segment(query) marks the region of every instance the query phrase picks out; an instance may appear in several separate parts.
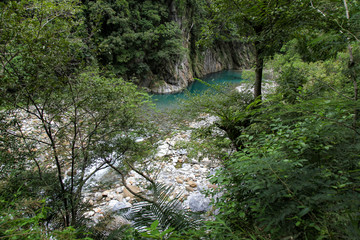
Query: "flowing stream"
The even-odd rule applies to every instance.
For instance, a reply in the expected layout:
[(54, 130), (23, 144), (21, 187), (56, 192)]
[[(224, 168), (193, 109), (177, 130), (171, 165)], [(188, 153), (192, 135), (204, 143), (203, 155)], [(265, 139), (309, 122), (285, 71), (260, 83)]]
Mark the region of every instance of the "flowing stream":
[[(152, 95), (152, 99), (156, 105), (159, 110), (163, 110), (176, 108), (181, 100), (187, 99), (188, 95), (187, 94), (188, 92), (193, 94), (196, 93), (201, 93), (209, 89), (210, 87), (204, 84), (199, 81), (195, 80), (194, 82), (187, 87), (187, 89), (182, 92), (177, 93), (173, 94), (156, 94)], [(243, 80), (241, 77), (241, 71), (231, 70), (226, 70), (220, 72), (209, 74), (201, 79), (211, 85), (222, 84), (234, 84), (234, 85), (238, 84)]]

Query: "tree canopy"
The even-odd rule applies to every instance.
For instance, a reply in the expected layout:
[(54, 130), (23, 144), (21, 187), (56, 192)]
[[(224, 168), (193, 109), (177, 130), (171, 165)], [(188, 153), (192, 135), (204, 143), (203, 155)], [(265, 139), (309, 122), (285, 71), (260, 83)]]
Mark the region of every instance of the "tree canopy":
[(209, 20), (208, 25), (205, 29), (202, 37), (207, 41), (207, 39), (211, 41), (215, 38), (225, 38), (238, 40), (251, 46), (255, 64), (255, 75), (254, 98), (261, 97), (261, 88), (264, 60), (272, 56), (281, 50), (282, 46), (296, 35), (298, 31), (309, 25), (309, 21), (315, 16), (316, 11), (312, 9), (307, 1), (289, 1), (285, 0), (267, 1), (262, 0), (250, 1), (246, 1), (238, 0), (234, 1), (220, 0), (214, 0), (211, 5), (211, 10), (213, 18)]
[[(328, 1), (324, 0), (257, 0), (167, 1), (103, 0), (99, 1), (55, 0), (7, 0), (0, 4), (0, 239), (90, 239), (178, 239), (360, 239), (360, 165), (359, 161), (360, 139), (359, 119), (360, 5), (357, 0)], [(149, 95), (139, 88), (140, 82), (134, 79), (144, 75), (151, 80), (169, 73), (168, 63), (178, 61), (182, 54), (199, 54), (194, 40), (208, 44), (235, 41), (249, 46), (254, 62), (255, 78), (253, 94), (219, 86), (202, 95), (194, 95), (176, 115), (174, 127), (161, 132), (155, 125), (169, 126), (152, 109)], [(219, 165), (209, 175), (212, 185), (198, 187), (214, 198), (213, 207), (206, 215), (212, 218), (199, 220), (180, 209), (185, 197), (175, 192), (173, 187), (157, 183), (152, 177), (158, 174), (152, 167), (152, 161), (174, 162), (195, 167), (193, 159), (215, 158)], [(89, 222), (83, 213), (94, 208), (83, 192), (94, 175), (105, 168), (111, 168), (127, 191), (136, 197), (134, 207), (123, 216), (133, 215), (134, 223), (129, 228), (116, 223), (115, 229), (103, 231), (100, 223)], [(157, 143), (168, 142), (169, 136), (183, 127), (190, 137), (183, 147), (187, 149), (177, 156), (155, 157)], [(179, 119), (191, 113), (202, 118), (209, 116), (214, 120), (194, 130), (186, 120), (181, 127)], [(144, 178), (143, 192), (132, 190), (126, 180), (131, 169)], [(271, 71), (271, 91), (264, 94), (262, 87), (263, 69)], [(175, 183), (193, 193), (181, 179)], [(183, 36), (191, 38), (185, 45)], [(179, 147), (168, 143), (173, 150)]]

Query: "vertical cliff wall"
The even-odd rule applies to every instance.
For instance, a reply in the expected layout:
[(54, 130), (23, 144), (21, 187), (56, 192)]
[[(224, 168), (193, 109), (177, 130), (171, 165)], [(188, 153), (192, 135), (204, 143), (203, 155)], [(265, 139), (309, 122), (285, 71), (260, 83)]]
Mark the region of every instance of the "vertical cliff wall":
[(152, 82), (149, 87), (152, 93), (169, 93), (182, 91), (185, 88), (196, 78), (200, 78), (207, 74), (227, 69), (240, 69), (249, 68), (251, 57), (249, 47), (237, 42), (216, 42), (213, 46), (205, 48), (197, 46), (198, 37), (195, 32), (195, 28), (201, 28), (201, 26), (196, 26), (197, 22), (194, 21), (194, 9), (188, 6), (183, 13), (180, 13), (174, 1), (170, 1), (169, 8), (171, 19), (173, 21), (178, 25), (182, 33), (182, 44), (185, 49), (184, 53), (176, 61), (170, 62), (165, 66), (160, 78), (160, 80)]

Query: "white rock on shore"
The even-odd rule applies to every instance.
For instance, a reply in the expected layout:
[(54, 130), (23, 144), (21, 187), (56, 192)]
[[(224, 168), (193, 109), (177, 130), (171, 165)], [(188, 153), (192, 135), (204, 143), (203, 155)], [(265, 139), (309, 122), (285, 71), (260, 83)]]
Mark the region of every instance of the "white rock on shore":
[[(157, 169), (156, 174), (152, 176), (157, 182), (173, 186), (175, 193), (182, 193), (183, 199), (183, 207), (195, 212), (205, 212), (210, 210), (210, 199), (205, 197), (202, 191), (217, 188), (209, 182), (207, 178), (219, 164), (217, 160), (206, 157), (199, 156), (199, 159), (187, 159), (187, 149), (177, 149), (174, 147), (178, 141), (190, 141), (191, 130), (178, 132), (171, 137), (159, 143), (158, 151), (153, 159), (147, 167), (153, 169)], [(127, 208), (131, 207), (135, 197), (125, 188), (119, 185), (121, 182), (114, 182), (114, 186), (102, 191), (90, 192), (94, 196), (89, 198), (96, 202), (93, 209), (88, 212), (85, 216), (96, 223), (107, 213), (116, 212), (121, 209)], [(147, 182), (144, 178), (134, 171), (130, 171), (129, 176), (126, 181), (131, 190), (137, 193), (142, 192), (141, 187)], [(191, 128), (197, 128), (214, 123), (218, 118), (208, 117), (198, 122), (190, 123)], [(162, 161), (161, 158), (166, 156), (170, 159), (166, 162)]]

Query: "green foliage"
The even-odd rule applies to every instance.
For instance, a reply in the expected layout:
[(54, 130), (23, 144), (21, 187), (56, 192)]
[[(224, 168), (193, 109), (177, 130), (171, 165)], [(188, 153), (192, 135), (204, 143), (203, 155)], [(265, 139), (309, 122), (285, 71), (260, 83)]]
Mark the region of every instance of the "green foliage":
[(293, 103), (297, 100), (296, 99), (303, 87), (306, 82), (306, 78), (304, 73), (301, 69), (297, 69), (293, 66), (289, 66), (291, 67), (284, 67), (280, 77), (279, 78), (277, 82), (279, 85), (279, 89), (278, 87), (277, 91), (284, 95), (283, 96), (284, 100), (289, 101), (287, 102)]
[(148, 234), (154, 234), (158, 237), (162, 237), (167, 234), (172, 232), (173, 230), (181, 232), (186, 231), (191, 228), (196, 226), (197, 222), (190, 214), (187, 210), (182, 209), (181, 202), (183, 197), (181, 193), (176, 194), (174, 191), (174, 187), (157, 183), (151, 185), (150, 189), (153, 194), (153, 201), (145, 202), (138, 202), (132, 207), (130, 212), (124, 215), (128, 219), (134, 222), (133, 226), (141, 232), (145, 229)]
[[(45, 223), (49, 209), (45, 208), (45, 200), (40, 201), (36, 201), (29, 199), (22, 198), (22, 190), (19, 189), (16, 194), (12, 196), (12, 199), (5, 200), (4, 198), (0, 197), (0, 204), (1, 208), (0, 215), (0, 239), (40, 239), (38, 240), (46, 239), (51, 239), (53, 238), (61, 240), (79, 239), (92, 240), (88, 237), (82, 238), (77, 237), (80, 233), (79, 231), (71, 227), (66, 228), (62, 230), (49, 230), (44, 223)], [(85, 235), (82, 232), (81, 235)]]
[[(295, 239), (359, 239), (359, 180), (359, 112), (357, 87), (359, 62), (359, 1), (291, 1), (238, 1), (217, 0), (212, 2), (209, 13), (204, 12), (206, 1), (181, 0), (172, 2), (147, 0), (83, 1), (65, 1), (22, 0), (1, 2), (0, 25), (1, 132), (0, 139), (0, 239), (73, 239), (86, 235), (73, 228), (83, 224), (82, 213), (86, 207), (81, 203), (82, 189), (96, 171), (111, 163), (126, 173), (131, 162), (144, 158), (149, 152), (153, 142), (154, 130), (149, 130), (145, 114), (149, 100), (146, 94), (138, 91), (136, 86), (113, 75), (121, 75), (151, 80), (158, 76), (165, 78), (171, 74), (164, 66), (175, 63), (186, 53), (198, 56), (199, 48), (194, 44), (199, 38), (200, 26), (210, 14), (209, 21), (203, 30), (203, 42), (218, 44), (235, 40), (252, 45), (257, 62), (255, 80), (260, 77), (264, 58), (275, 56), (267, 65), (276, 72), (277, 94), (262, 102), (252, 100), (248, 93), (239, 93), (223, 87), (216, 87), (214, 92), (194, 97), (188, 104), (188, 108), (219, 117), (215, 124), (194, 131), (192, 138), (197, 144), (190, 143), (194, 156), (201, 150), (207, 155), (222, 157), (224, 165), (212, 179), (221, 194), (215, 204), (220, 210), (220, 216), (193, 230), (195, 223), (189, 214), (180, 209), (180, 194), (170, 201), (174, 189), (159, 185), (152, 184), (153, 201), (137, 203), (131, 213), (141, 231), (131, 230), (114, 232), (108, 239), (118, 239), (117, 232), (125, 238), (179, 239), (268, 239), (290, 238)], [(188, 53), (182, 46), (182, 33), (190, 36)], [(96, 56), (111, 73), (100, 71), (93, 60)], [(134, 140), (139, 136), (150, 137), (141, 144)], [(182, 18), (183, 27), (174, 22), (173, 18)], [(341, 52), (347, 46), (350, 54)], [(87, 172), (96, 165), (95, 172)], [(48, 229), (48, 225), (61, 230)], [(287, 41), (297, 35), (297, 40)], [(98, 164), (97, 159), (106, 160)]]
[(260, 238), (255, 238), (255, 236), (250, 233), (250, 234), (242, 230), (235, 230), (228, 225), (225, 221), (218, 217), (217, 217), (213, 220), (211, 220), (205, 221), (203, 225), (201, 225), (198, 229), (194, 229), (189, 231), (182, 235), (183, 239), (192, 239), (190, 240), (202, 239), (206, 236), (206, 239), (217, 240), (223, 240), (232, 239), (236, 240), (249, 239), (262, 239)]
[[(351, 78), (357, 78), (356, 74), (350, 74), (351, 69), (348, 65), (349, 54), (339, 52), (335, 58), (308, 63), (304, 62), (296, 51), (297, 41), (292, 41), (282, 49), (283, 53), (276, 56), (266, 65), (274, 70), (277, 85), (277, 95), (269, 96), (260, 104), (247, 102), (245, 97), (238, 94), (220, 91), (209, 97), (195, 97), (192, 105), (201, 112), (206, 112), (219, 117), (218, 123), (214, 124), (222, 129), (227, 126), (226, 134), (237, 147), (237, 151), (224, 159), (224, 165), (211, 180), (220, 187), (216, 192), (221, 194), (215, 203), (220, 212), (219, 219), (224, 219), (224, 224), (239, 237), (273, 239), (293, 238), (298, 239), (359, 239), (359, 201), (360, 195), (358, 190), (360, 165), (358, 160), (359, 146), (359, 131), (355, 115), (358, 104), (354, 92), (354, 86)], [(219, 225), (212, 225), (208, 231), (221, 236)], [(358, 61), (358, 45), (352, 44), (354, 62)], [(211, 138), (210, 132), (204, 134)]]
[[(333, 148), (340, 148), (341, 143), (328, 140), (340, 138), (329, 135), (327, 124), (317, 118), (307, 118), (290, 127), (285, 125), (280, 121), (274, 120), (267, 123), (271, 132), (264, 132), (257, 135), (241, 135), (249, 141), (241, 151), (235, 154), (225, 163), (225, 168), (212, 180), (223, 188), (224, 193), (217, 205), (233, 225), (239, 224), (244, 227), (254, 224), (275, 237), (295, 236), (308, 238), (318, 236), (328, 237), (336, 236), (343, 231), (339, 225), (346, 225), (348, 220), (346, 216), (360, 207), (354, 203), (359, 201), (360, 195), (352, 189), (357, 185), (359, 165), (343, 156), (340, 160), (333, 152)], [(332, 222), (328, 220), (329, 216), (333, 216), (339, 220)], [(338, 134), (335, 130), (332, 134)]]
[(169, 228), (164, 231), (161, 231), (161, 233), (158, 229), (159, 221), (157, 220), (153, 222), (150, 227), (146, 228), (146, 232), (140, 232), (141, 236), (146, 238), (153, 239), (166, 240), (164, 239), (174, 240), (179, 239), (181, 238), (171, 236), (171, 234), (174, 230), (174, 228)]
[[(2, 91), (7, 90), (11, 92), (17, 91), (20, 87), (26, 87), (29, 92), (35, 93), (38, 88), (54, 87), (54, 81), (60, 81), (73, 67), (70, 63), (76, 55), (76, 50), (81, 44), (78, 40), (73, 32), (79, 22), (74, 19), (75, 14), (79, 11), (76, 5), (76, 1), (67, 1), (66, 3), (59, 5), (54, 1), (11, 1), (6, 5), (2, 3), (2, 12), (0, 16), (1, 42), (1, 46), (3, 50), (0, 55), (2, 66)], [(74, 54), (70, 54), (69, 50), (73, 46), (71, 50)], [(37, 94), (41, 94), (40, 90)]]
[[(289, 2), (280, 0), (268, 2), (269, 1), (258, 0), (249, 2), (240, 0), (235, 1), (219, 0), (213, 3), (211, 7), (213, 17), (204, 30), (203, 35), (203, 40), (208, 41), (213, 41), (214, 37), (224, 37), (232, 39), (239, 39), (240, 41), (249, 43), (254, 46), (255, 50), (260, 58), (264, 58), (272, 55), (281, 49), (281, 47), (289, 38), (293, 32), (302, 27), (303, 20), (311, 15), (311, 9), (309, 9), (307, 4), (300, 1)], [(294, 22), (295, 18), (299, 21)]]
[[(177, 143), (176, 146), (181, 149), (187, 149), (187, 159), (195, 158), (193, 159), (199, 159), (207, 157), (213, 159), (221, 159), (228, 153), (228, 149), (232, 147), (232, 143), (223, 132), (219, 132), (219, 130), (217, 126), (211, 124), (208, 126), (200, 127), (200, 128), (192, 130), (191, 139), (189, 140)], [(204, 118), (197, 118), (196, 121), (206, 121), (206, 117)], [(212, 146), (218, 146), (215, 148)], [(179, 164), (180, 166), (183, 164)]]
[[(223, 168), (211, 180), (219, 186), (218, 192), (224, 194), (217, 200), (216, 205), (221, 212), (220, 216), (232, 230), (244, 235), (261, 237), (270, 236), (274, 239), (289, 237), (303, 239), (334, 238), (332, 239), (358, 238), (359, 208), (359, 193), (357, 189), (359, 181), (358, 142), (359, 138), (358, 129), (353, 127), (353, 110), (356, 104), (351, 98), (351, 86), (343, 72), (346, 68), (345, 56), (341, 53), (336, 61), (305, 63), (289, 52), (289, 55), (277, 56), (279, 76), (278, 81), (278, 95), (270, 97), (259, 106), (249, 108), (247, 104), (241, 106), (238, 102), (226, 101), (231, 99), (228, 94), (222, 94), (223, 110), (219, 111), (216, 104), (209, 103), (208, 107), (219, 119), (218, 127), (226, 123), (231, 130), (226, 133), (237, 131), (235, 142), (240, 143), (237, 152), (225, 159)], [(232, 118), (224, 117), (226, 111), (231, 113)], [(224, 121), (224, 119), (239, 119), (235, 121)], [(242, 124), (244, 120), (250, 121), (247, 125)], [(240, 113), (235, 109), (243, 109)], [(229, 133), (228, 138), (233, 139)]]
[[(215, 125), (226, 133), (226, 136), (237, 149), (242, 145), (238, 138), (244, 128), (250, 124), (250, 115), (255, 113), (255, 111), (250, 114), (244, 110), (255, 107), (259, 102), (254, 102), (251, 94), (247, 91), (241, 93), (231, 88), (234, 86), (219, 85), (217, 86), (212, 86), (212, 88), (203, 94), (193, 94), (189, 100), (184, 102), (184, 111), (192, 112), (193, 114), (206, 113), (210, 115), (214, 115), (219, 118)], [(224, 134), (217, 134), (214, 130), (214, 125), (210, 125), (209, 127), (205, 127), (197, 131), (193, 134), (201, 134), (199, 136), (208, 134), (209, 139), (215, 144), (216, 142), (223, 143), (224, 148), (227, 144), (227, 140), (223, 140)]]
[[(146, 103), (147, 95), (137, 91), (136, 86), (120, 79), (101, 77), (95, 72), (81, 74), (74, 79), (67, 79), (66, 83), (57, 83), (62, 87), (55, 91), (51, 89), (43, 89), (40, 97), (19, 90), (14, 94), (10, 94), (8, 105), (15, 104), (11, 108), (7, 109), (6, 113), (19, 121), (17, 125), (10, 128), (5, 126), (1, 129), (4, 136), (15, 138), (38, 147), (35, 153), (31, 148), (11, 149), (11, 152), (24, 151), (28, 154), (34, 154), (33, 158), (25, 158), (23, 163), (38, 167), (38, 174), (31, 178), (34, 185), (36, 180), (48, 184), (40, 192), (47, 190), (47, 194), (53, 193), (50, 203), (55, 204), (54, 209), (57, 214), (63, 209), (68, 215), (71, 211), (73, 225), (81, 218), (81, 203), (80, 198), (84, 185), (97, 170), (104, 167), (105, 163), (101, 163), (91, 172), (86, 171), (96, 164), (96, 159), (106, 159), (115, 152), (123, 154), (131, 152), (135, 155), (144, 152), (136, 150), (140, 144), (135, 143), (136, 137), (143, 134), (145, 125), (141, 124), (141, 118), (142, 106)], [(21, 123), (21, 117), (13, 108), (19, 109), (32, 115), (35, 120), (31, 124), (27, 122)], [(30, 171), (26, 170), (18, 175), (11, 175), (4, 180), (9, 181), (16, 179), (23, 180)], [(46, 164), (53, 164), (57, 167), (57, 171), (45, 168)], [(21, 133), (22, 129), (29, 126), (34, 129), (29, 132)], [(28, 99), (37, 99), (31, 104), (23, 104)], [(43, 152), (47, 153), (51, 157), (44, 158)], [(39, 133), (43, 135), (43, 139), (36, 138)], [(67, 171), (69, 178), (64, 177)], [(53, 153), (48, 149), (56, 149)], [(59, 204), (60, 199), (64, 204)], [(17, 98), (21, 102), (15, 102)], [(147, 130), (146, 134), (152, 134)], [(116, 161), (115, 157), (112, 161)]]
[(351, 96), (353, 94), (348, 85), (343, 84), (349, 81), (346, 73), (348, 55), (341, 52), (337, 54), (335, 58), (328, 59), (324, 61), (308, 62), (304, 62), (302, 58), (297, 51), (298, 40), (294, 40), (286, 44), (283, 48), (281, 53), (275, 55), (273, 59), (269, 60), (266, 64), (266, 68), (276, 73), (276, 83), (278, 84), (277, 93), (283, 96), (287, 95), (287, 101), (293, 101), (302, 94), (301, 98), (313, 98), (322, 94), (330, 95), (334, 95), (334, 88), (336, 94), (339, 95)]
[[(138, 91), (135, 85), (99, 71), (97, 66), (92, 64), (85, 69), (80, 47), (84, 46), (77, 30), (77, 22), (75, 17), (79, 10), (74, 0), (60, 5), (55, 1), (38, 1), (12, 1), (2, 5), (3, 9), (0, 20), (0, 30), (5, 33), (0, 36), (2, 73), (1, 98), (2, 113), (0, 129), (1, 133), (1, 159), (6, 165), (1, 167), (3, 184), (0, 192), (11, 196), (15, 183), (24, 183), (26, 190), (24, 194), (39, 199), (48, 197), (47, 206), (51, 208), (48, 220), (55, 227), (82, 225), (84, 207), (81, 200), (83, 187), (94, 173), (105, 166), (105, 162), (99, 163), (95, 162), (100, 158), (104, 159), (113, 156), (128, 153), (145, 152), (136, 150), (139, 144), (135, 143), (135, 138), (140, 135), (144, 136), (145, 124), (141, 124), (144, 110), (148, 101), (148, 95)], [(146, 131), (147, 136), (151, 135), (151, 131)], [(94, 171), (87, 171), (94, 167)], [(112, 161), (119, 160), (114, 157)]]
[(96, 26), (98, 30), (93, 37), (93, 41), (98, 49), (100, 61), (107, 67), (111, 67), (114, 72), (123, 76), (144, 78), (143, 76), (150, 73), (157, 74), (164, 73), (162, 66), (174, 61), (181, 56), (184, 51), (182, 47), (180, 27), (174, 22), (170, 21), (169, 11), (165, 1), (153, 1), (149, 0), (141, 2), (130, 0), (128, 1), (86, 1), (86, 5), (85, 3), (88, 24)]
[(310, 33), (305, 30), (305, 34), (301, 34), (301, 37), (297, 38), (298, 42), (297, 43), (297, 50), (301, 55), (302, 59), (309, 62), (313, 61), (324, 60), (335, 57), (339, 51), (345, 50), (346, 46), (346, 42), (345, 35), (342, 36), (338, 34), (333, 32), (319, 33), (314, 32)]
[(163, 184), (152, 182), (148, 180), (150, 184), (147, 189), (150, 190), (151, 194), (143, 195), (139, 194), (137, 197), (142, 196), (134, 203), (132, 207), (120, 210), (116, 213), (131, 221), (131, 225), (127, 226), (120, 226), (114, 231), (99, 232), (98, 226), (92, 228), (98, 232), (98, 235), (95, 231), (94, 237), (97, 239), (165, 239), (173, 240), (178, 239), (184, 239), (182, 235), (186, 234), (199, 226), (199, 221), (197, 220), (197, 216), (182, 208), (182, 203), (184, 196), (180, 193), (175, 193), (175, 188), (172, 186), (168, 186)]
[(311, 25), (299, 32), (297, 38), (298, 41), (296, 47), (303, 60), (314, 62), (320, 60), (325, 60), (330, 58), (334, 58), (339, 51), (343, 51), (349, 44), (356, 41), (359, 42), (360, 31), (359, 30), (359, 5), (357, 1), (317, 1), (310, 4), (317, 14), (315, 15)]

